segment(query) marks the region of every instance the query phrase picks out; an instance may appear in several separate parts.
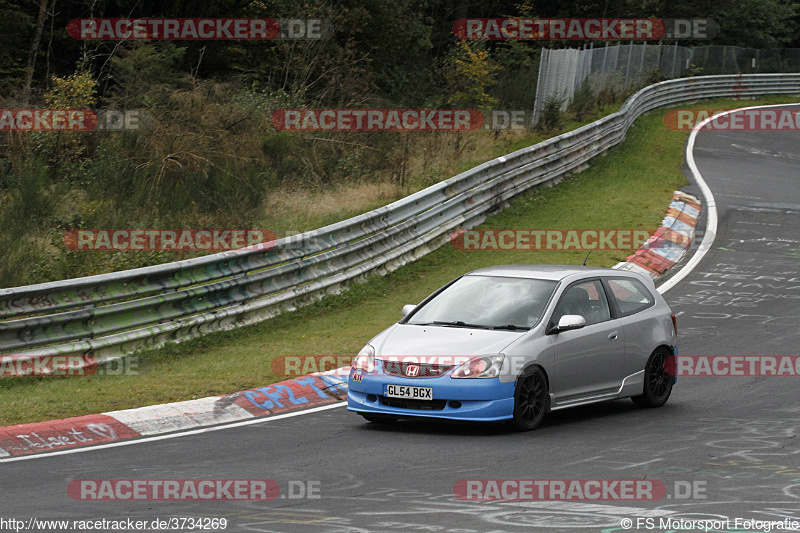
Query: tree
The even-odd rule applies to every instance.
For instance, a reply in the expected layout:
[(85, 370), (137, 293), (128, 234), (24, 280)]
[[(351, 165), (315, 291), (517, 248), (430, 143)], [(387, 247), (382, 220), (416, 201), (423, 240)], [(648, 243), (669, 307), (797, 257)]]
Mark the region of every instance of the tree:
[(487, 90), (496, 82), (494, 75), (501, 68), (490, 57), (488, 52), (481, 43), (458, 41), (454, 61), (454, 74), (453, 79), (455, 87), (455, 94), (449, 102), (459, 107), (491, 108), (497, 104), (498, 100), (488, 94)]
[(30, 48), (26, 66), (25, 79), (23, 90), (23, 104), (27, 104), (30, 94), (31, 87), (35, 66), (37, 56), (46, 18), (47, 10), (48, 0), (40, 0), (39, 12), (35, 29), (34, 37)]

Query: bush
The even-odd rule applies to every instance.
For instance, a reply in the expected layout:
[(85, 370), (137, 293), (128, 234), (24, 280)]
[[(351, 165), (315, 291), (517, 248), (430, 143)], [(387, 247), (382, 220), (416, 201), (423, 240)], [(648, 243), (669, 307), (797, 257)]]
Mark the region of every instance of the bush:
[(544, 102), (542, 110), (535, 128), (543, 133), (548, 134), (558, 130), (564, 125), (564, 115), (561, 109), (564, 99), (556, 94), (547, 97)]
[(571, 114), (573, 119), (578, 121), (582, 121), (591, 114), (598, 109), (598, 105), (597, 99), (590, 87), (588, 80), (582, 83), (579, 89), (575, 91), (572, 102), (569, 105), (568, 110)]

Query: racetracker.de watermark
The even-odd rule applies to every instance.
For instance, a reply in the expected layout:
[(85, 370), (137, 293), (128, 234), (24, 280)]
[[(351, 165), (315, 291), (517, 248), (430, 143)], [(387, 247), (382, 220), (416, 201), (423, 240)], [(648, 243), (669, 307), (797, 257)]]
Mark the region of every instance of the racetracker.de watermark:
[(671, 489), (661, 480), (636, 479), (461, 479), (453, 485), (453, 493), (459, 500), (482, 501), (652, 501), (664, 499), (688, 500), (693, 499), (707, 499), (706, 490), (706, 481), (673, 481)]
[(70, 481), (67, 487), (67, 493), (71, 499), (82, 501), (129, 501), (133, 500), (146, 501), (271, 501), (277, 499), (320, 499), (321, 482), (317, 480), (289, 480), (286, 485), (286, 490), (282, 491), (279, 483), (271, 479), (78, 479)]
[(332, 26), (328, 20), (319, 18), (310, 19), (234, 18), (77, 18), (69, 21), (67, 31), (71, 38), (78, 40), (239, 40), (320, 39), (332, 35)]
[(703, 126), (702, 130), (721, 131), (800, 131), (800, 111), (789, 109), (761, 109), (740, 110), (732, 109), (672, 109), (667, 111), (664, 116), (664, 123), (669, 129), (677, 131), (690, 131), (706, 119), (714, 117)]
[(140, 130), (143, 116), (141, 110), (100, 110), (96, 111), (87, 109), (0, 109), (0, 131), (30, 131), (43, 132), (48, 131), (65, 132)]
[(303, 131), (474, 131), (482, 129), (489, 130), (528, 130), (534, 127), (533, 114), (532, 110), (461, 110), (439, 109), (284, 109), (273, 112), (271, 122), (276, 130)]
[(168, 230), (154, 229), (78, 229), (67, 231), (64, 237), (65, 246), (70, 250), (81, 251), (223, 251), (255, 246), (265, 250), (271, 249), (275, 245), (276, 237), (274, 232), (264, 229), (172, 229)]
[(450, 243), (456, 250), (467, 251), (578, 251), (613, 250), (634, 250), (650, 239), (651, 232), (639, 229), (551, 229), (543, 230), (521, 229), (468, 229), (466, 230), (457, 230), (450, 235)]
[(292, 356), (279, 356), (274, 358), (271, 362), (271, 369), (276, 376), (285, 376), (296, 377), (321, 372), (331, 372), (340, 370), (337, 374), (344, 376), (349, 374), (351, 364), (354, 358), (354, 355), (294, 355)]
[(700, 40), (713, 38), (718, 32), (719, 26), (711, 19), (666, 19), (644, 18), (463, 18), (455, 21), (453, 28), (454, 36), (464, 40), (614, 40), (634, 40), (641, 41), (671, 39), (685, 39)]
[(778, 356), (766, 355), (679, 355), (668, 359), (664, 366), (669, 374), (676, 377), (800, 377), (800, 356), (794, 355), (782, 355)]
[(483, 114), (477, 110), (425, 109), (282, 109), (274, 111), (271, 117), (271, 123), (275, 129), (293, 131), (466, 131), (480, 129), (484, 123)]
[(105, 361), (101, 364), (92, 355), (0, 355), (0, 378), (21, 377), (79, 377), (125, 375), (139, 375), (138, 368), (139, 364), (138, 357), (134, 355)]

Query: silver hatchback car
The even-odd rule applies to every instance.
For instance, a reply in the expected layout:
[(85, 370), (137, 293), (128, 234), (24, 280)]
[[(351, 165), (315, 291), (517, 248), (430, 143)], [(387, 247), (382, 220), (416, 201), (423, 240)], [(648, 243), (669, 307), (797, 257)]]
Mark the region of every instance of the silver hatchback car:
[(405, 305), (402, 319), (372, 339), (354, 359), (348, 381), (348, 409), (373, 422), (387, 422), (403, 417), (429, 417), (476, 421), (507, 421), (518, 430), (530, 430), (539, 426), (546, 412), (603, 401), (629, 397), (640, 407), (659, 407), (668, 400), (675, 382), (674, 361), (677, 351), (677, 327), (674, 315), (649, 278), (630, 272), (601, 268), (552, 265), (512, 265), (479, 269), (453, 280), (417, 305)]

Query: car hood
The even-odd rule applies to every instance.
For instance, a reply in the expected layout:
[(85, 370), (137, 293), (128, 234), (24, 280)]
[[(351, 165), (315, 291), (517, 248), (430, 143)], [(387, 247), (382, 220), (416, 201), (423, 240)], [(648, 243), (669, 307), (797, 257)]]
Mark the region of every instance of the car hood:
[(376, 350), (376, 356), (415, 355), (419, 356), (428, 355), (467, 356), (497, 353), (528, 332), (475, 329), (441, 326), (426, 326), (403, 324), (397, 324), (385, 331), (373, 340), (373, 345)]

